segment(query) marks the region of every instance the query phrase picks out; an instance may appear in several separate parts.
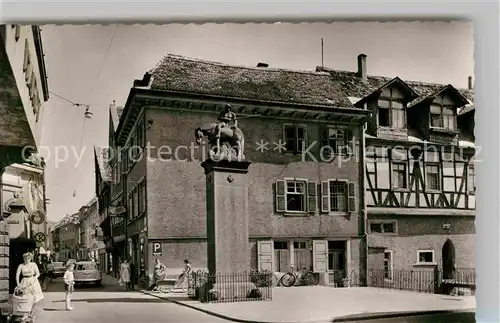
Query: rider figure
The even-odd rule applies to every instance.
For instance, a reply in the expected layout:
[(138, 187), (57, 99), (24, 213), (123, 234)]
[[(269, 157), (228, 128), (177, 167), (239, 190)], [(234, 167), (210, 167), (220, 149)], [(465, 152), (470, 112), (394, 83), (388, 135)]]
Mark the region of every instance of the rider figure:
[(236, 116), (234, 112), (232, 112), (232, 108), (230, 104), (226, 104), (224, 111), (221, 112), (218, 118), (217, 129), (217, 138), (220, 138), (222, 128), (227, 127), (228, 127), (231, 122), (233, 122), (233, 126), (232, 127), (236, 128), (237, 126), (237, 120)]

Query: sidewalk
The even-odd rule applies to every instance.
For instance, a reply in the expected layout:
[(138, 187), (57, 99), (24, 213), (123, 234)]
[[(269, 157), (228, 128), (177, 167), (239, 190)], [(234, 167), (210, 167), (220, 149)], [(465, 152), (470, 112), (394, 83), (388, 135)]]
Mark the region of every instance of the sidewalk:
[(273, 288), (273, 301), (238, 302), (230, 303), (202, 303), (192, 300), (188, 300), (185, 296), (166, 294), (143, 292), (152, 296), (164, 299), (222, 318), (238, 322), (267, 323), (311, 323), (330, 322), (336, 318), (353, 315), (359, 319), (359, 314), (366, 314), (392, 312), (439, 311), (474, 310), (476, 306), (474, 296), (456, 297), (444, 295), (428, 294), (366, 287), (336, 288), (317, 286), (310, 287)]

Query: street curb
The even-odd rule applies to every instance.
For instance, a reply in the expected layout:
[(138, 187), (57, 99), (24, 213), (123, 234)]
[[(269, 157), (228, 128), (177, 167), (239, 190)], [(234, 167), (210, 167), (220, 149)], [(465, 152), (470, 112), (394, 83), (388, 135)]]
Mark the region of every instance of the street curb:
[(262, 321), (249, 320), (238, 318), (232, 317), (225, 315), (212, 311), (204, 309), (179, 301), (175, 300), (175, 299), (157, 295), (156, 294), (141, 290), (141, 293), (158, 298), (159, 299), (163, 299), (182, 306), (202, 312), (206, 314), (214, 316), (222, 319), (240, 323), (321, 323), (332, 322), (332, 319), (316, 320), (312, 321), (290, 322), (281, 322), (283, 321), (278, 322)]
[(304, 323), (349, 322), (363, 321), (367, 320), (397, 318), (400, 317), (402, 318), (412, 316), (421, 316), (437, 314), (449, 314), (472, 310), (472, 309), (441, 310), (417, 311), (418, 312), (405, 311), (386, 313), (375, 313), (357, 314), (332, 318), (311, 321), (287, 322), (282, 321), (278, 322), (249, 320), (227, 316), (216, 312), (201, 308), (167, 297), (162, 296), (146, 291), (141, 290), (140, 292), (146, 295), (152, 296), (156, 298), (166, 300), (179, 305), (223, 319), (240, 323)]
[(368, 320), (386, 319), (395, 318), (401, 318), (413, 316), (422, 316), (442, 314), (450, 314), (457, 313), (469, 310), (467, 309), (462, 310), (459, 309), (455, 310), (434, 310), (413, 312), (409, 311), (399, 312), (384, 313), (358, 314), (339, 317), (332, 320), (329, 322), (354, 322)]

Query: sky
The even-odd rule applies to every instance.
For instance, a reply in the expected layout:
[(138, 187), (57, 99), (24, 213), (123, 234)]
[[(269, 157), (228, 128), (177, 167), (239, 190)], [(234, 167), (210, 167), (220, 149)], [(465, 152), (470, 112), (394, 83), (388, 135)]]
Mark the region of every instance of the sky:
[[(448, 84), (463, 88), (467, 87), (468, 77), (474, 75), (473, 47), (473, 26), (467, 22), (364, 23), (337, 23), (267, 24), (225, 24), (115, 25), (41, 26), (49, 89), (53, 93), (45, 104), (41, 151), (47, 162), (46, 176), (49, 220), (57, 221), (66, 214), (75, 212), (90, 201), (95, 194), (94, 146), (107, 147), (110, 104), (115, 100), (117, 105), (123, 106), (126, 100), (134, 79), (140, 79), (146, 71), (154, 67), (167, 53), (237, 65), (254, 66), (259, 62), (269, 63), (270, 67), (313, 71), (321, 62), (321, 38), (323, 38), (324, 66), (334, 69), (355, 71), (357, 67), (357, 54), (367, 54), (367, 71), (368, 75), (398, 76), (403, 79)], [(90, 119), (84, 119), (85, 108), (74, 106), (67, 101), (89, 105), (94, 116)]]

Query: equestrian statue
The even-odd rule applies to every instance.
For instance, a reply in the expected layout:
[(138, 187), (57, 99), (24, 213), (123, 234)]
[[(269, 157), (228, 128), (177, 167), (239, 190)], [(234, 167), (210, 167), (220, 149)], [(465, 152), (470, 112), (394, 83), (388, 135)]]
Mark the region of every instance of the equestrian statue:
[(220, 114), (216, 123), (210, 123), (197, 128), (195, 131), (195, 137), (197, 144), (201, 144), (204, 136), (208, 136), (208, 142), (210, 146), (210, 151), (214, 154), (220, 157), (227, 156), (234, 156), (238, 158), (244, 158), (243, 152), (244, 150), (244, 134), (238, 126), (236, 115), (232, 110), (231, 105), (227, 104), (224, 109)]

